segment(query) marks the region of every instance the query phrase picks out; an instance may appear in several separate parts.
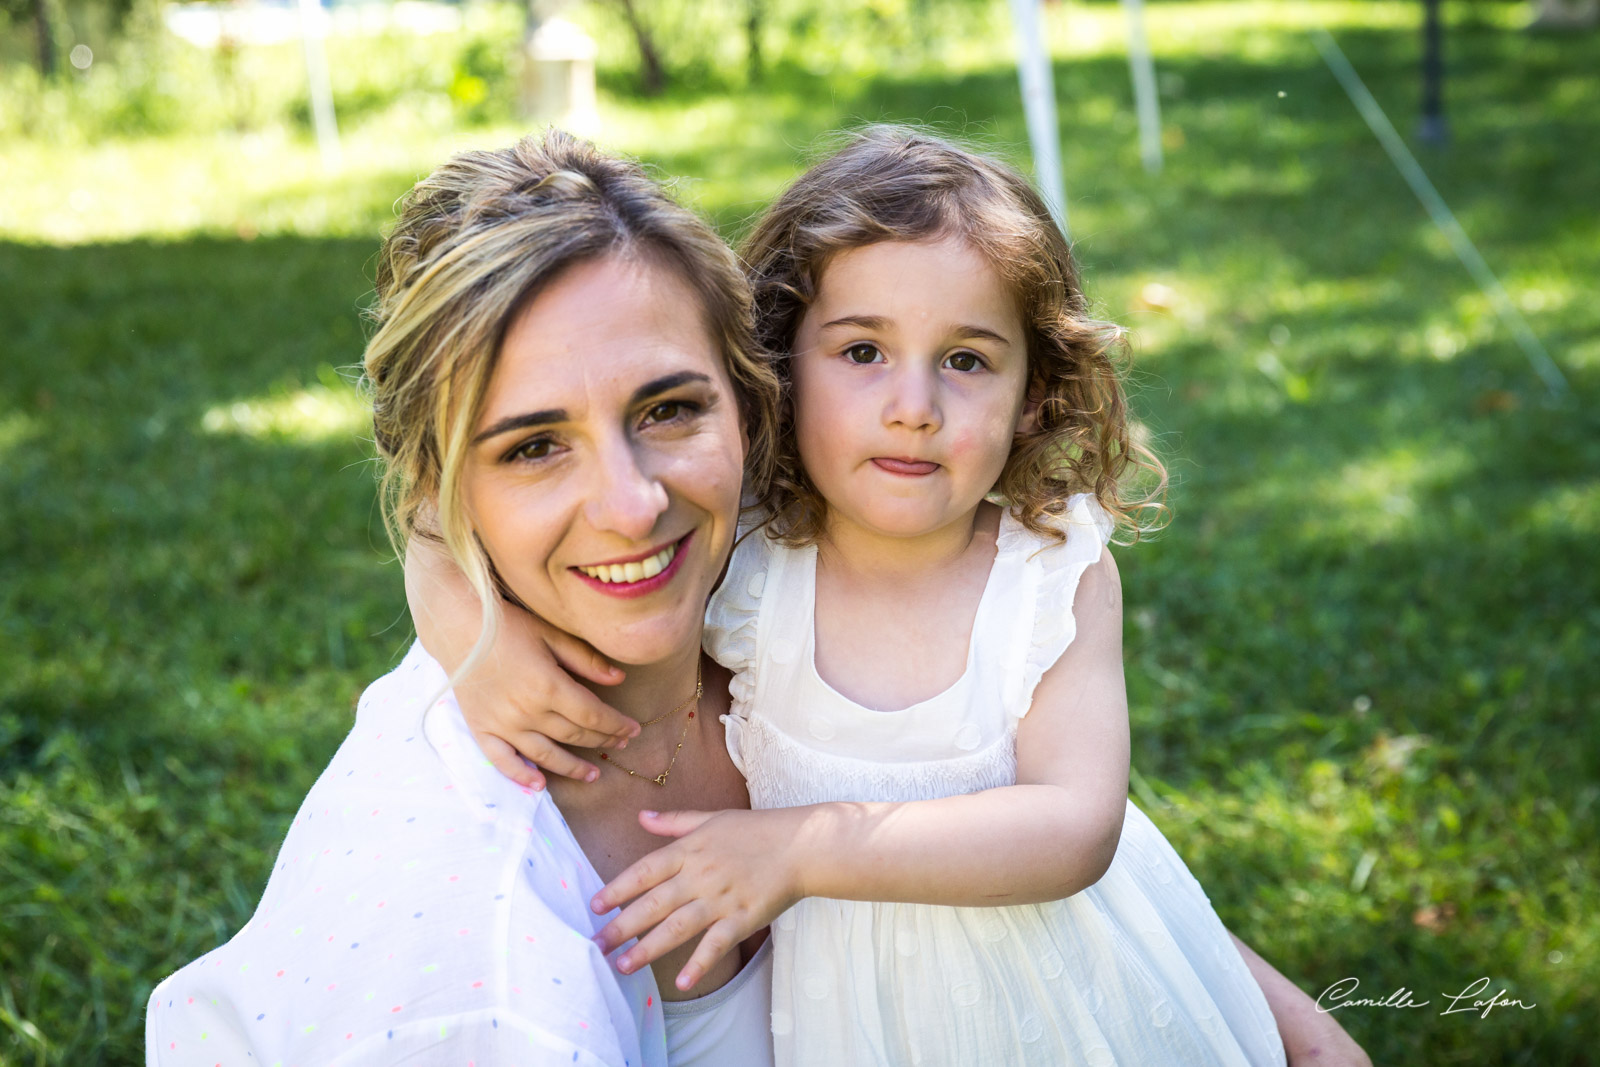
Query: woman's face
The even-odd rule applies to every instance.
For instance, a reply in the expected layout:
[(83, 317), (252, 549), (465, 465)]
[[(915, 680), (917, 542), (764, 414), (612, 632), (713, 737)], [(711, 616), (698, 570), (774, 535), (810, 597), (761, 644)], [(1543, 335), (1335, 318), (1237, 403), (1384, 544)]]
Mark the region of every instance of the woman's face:
[(732, 545), (740, 499), (744, 442), (737, 405), (717, 343), (705, 324), (698, 295), (671, 270), (637, 257), (611, 256), (566, 269), (515, 317), (506, 335), (466, 460), (463, 488), (468, 514), (491, 560), (512, 592), (533, 611), (621, 664), (656, 663), (700, 641), (704, 607)]

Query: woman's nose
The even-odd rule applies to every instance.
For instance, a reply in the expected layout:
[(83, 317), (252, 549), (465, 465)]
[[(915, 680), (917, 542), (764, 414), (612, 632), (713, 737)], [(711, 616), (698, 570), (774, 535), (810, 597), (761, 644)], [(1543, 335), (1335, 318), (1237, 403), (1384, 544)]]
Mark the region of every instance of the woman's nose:
[(668, 507), (668, 495), (663, 485), (648, 471), (634, 448), (620, 444), (604, 450), (585, 509), (585, 518), (595, 529), (616, 533), (631, 540), (643, 540), (652, 532), (658, 518)]
[(903, 365), (889, 382), (890, 392), (884, 412), (885, 425), (898, 426), (917, 431), (936, 431), (943, 422), (938, 397), (938, 373), (929, 373), (924, 368)]

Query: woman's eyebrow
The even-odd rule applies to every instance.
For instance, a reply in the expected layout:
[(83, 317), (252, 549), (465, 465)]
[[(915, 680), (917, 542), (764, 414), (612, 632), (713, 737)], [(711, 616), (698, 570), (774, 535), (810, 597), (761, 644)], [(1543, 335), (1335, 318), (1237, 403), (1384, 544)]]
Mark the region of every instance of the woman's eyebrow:
[(629, 405), (636, 405), (653, 396), (690, 383), (711, 383), (711, 378), (703, 373), (691, 371), (682, 371), (660, 377), (642, 385), (633, 392)]
[(548, 409), (503, 418), (475, 436), (471, 443), (476, 445), (493, 437), (512, 431), (567, 421), (568, 413), (563, 409)]
[[(568, 421), (570, 417), (565, 409), (548, 409), (506, 417), (496, 422), (475, 436), (471, 443), (475, 445), (494, 437), (509, 432)], [(690, 383), (710, 383), (712, 378), (700, 372), (684, 371), (663, 376), (646, 383), (637, 388), (630, 398), (629, 405), (634, 406), (653, 396)]]

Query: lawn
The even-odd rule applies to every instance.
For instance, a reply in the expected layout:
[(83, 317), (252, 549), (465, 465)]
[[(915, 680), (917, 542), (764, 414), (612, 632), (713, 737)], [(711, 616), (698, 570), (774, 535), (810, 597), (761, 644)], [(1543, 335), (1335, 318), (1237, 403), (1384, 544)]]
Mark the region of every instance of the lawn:
[[(1593, 38), (1525, 35), (1519, 8), (1479, 3), (1449, 9), (1451, 143), (1418, 156), (1572, 386), (1553, 399), (1319, 59), (1306, 29), (1326, 24), (1405, 135), (1415, 128), (1418, 5), (1403, 3), (1169, 3), (1147, 6), (1162, 93), (1166, 169), (1142, 171), (1118, 8), (1075, 3), (1049, 8), (1072, 232), (1094, 299), (1132, 332), (1137, 410), (1175, 474), (1170, 528), (1118, 556), (1126, 588), (1136, 798), (1171, 837), (1230, 926), (1313, 995), (1349, 976), (1372, 998), (1408, 988), (1425, 1009), (1347, 1008), (1339, 1017), (1380, 1064), (1596, 1064), (1600, 902), (1600, 552), (1600, 216), (1600, 75)], [(120, 112), (94, 87), (43, 88), (7, 73), (0, 124), (0, 642), (0, 1065), (141, 1063), (144, 998), (164, 974), (227, 938), (249, 915), (294, 808), (345, 732), (362, 686), (396, 662), (412, 638), (399, 576), (382, 531), (360, 399), (352, 386), (378, 236), (407, 186), (457, 147), (506, 143), (520, 131), (497, 105), (510, 83), (477, 46), (511, 24), (487, 8), (457, 38), (334, 44), (346, 166), (325, 175), (296, 99), (293, 49), (240, 58), (257, 91), (233, 110)], [(653, 101), (634, 94), (619, 27), (592, 15), (604, 52), (601, 141), (682, 177), (680, 192), (735, 237), (828, 129), (865, 119), (924, 121), (1027, 159), (1004, 6), (975, 4), (920, 51), (903, 34), (884, 55), (774, 49), (760, 83), (715, 54)], [(1530, 1006), (1443, 1012), (1477, 978)], [(173, 52), (173, 68), (201, 88), (220, 75), (201, 57)]]

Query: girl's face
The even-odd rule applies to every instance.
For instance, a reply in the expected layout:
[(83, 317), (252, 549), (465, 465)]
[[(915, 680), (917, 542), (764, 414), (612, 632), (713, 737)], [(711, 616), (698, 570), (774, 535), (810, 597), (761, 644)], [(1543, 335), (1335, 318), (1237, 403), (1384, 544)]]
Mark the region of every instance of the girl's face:
[(792, 371), (800, 461), (828, 506), (828, 526), (846, 522), (884, 536), (915, 537), (967, 520), (998, 480), (1024, 417), (1027, 370), (1026, 333), (1014, 299), (987, 260), (966, 242), (954, 237), (912, 242), (882, 242), (839, 253), (824, 268), (818, 292), (797, 329)]
[(614, 662), (652, 664), (699, 643), (705, 604), (732, 544), (739, 505), (744, 443), (736, 402), (717, 342), (705, 326), (700, 299), (673, 271), (638, 259), (614, 256), (572, 267), (557, 277), (511, 322), (464, 467), (463, 495), (475, 530), (504, 581), (521, 601), (553, 625), (586, 640)]

